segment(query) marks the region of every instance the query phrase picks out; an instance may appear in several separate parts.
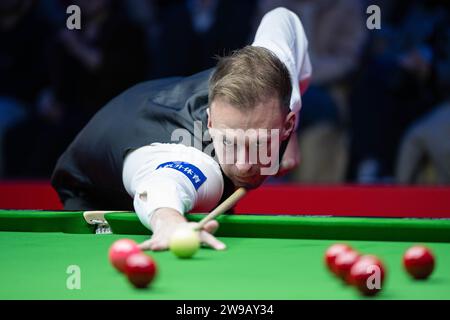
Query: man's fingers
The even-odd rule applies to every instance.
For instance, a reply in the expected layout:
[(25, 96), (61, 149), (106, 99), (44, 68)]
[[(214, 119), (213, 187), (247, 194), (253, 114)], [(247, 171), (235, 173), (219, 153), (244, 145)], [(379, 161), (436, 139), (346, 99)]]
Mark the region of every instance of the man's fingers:
[[(204, 229), (200, 233), (200, 238), (201, 242), (217, 250), (221, 250), (225, 249), (225, 245), (214, 237), (212, 234), (218, 230), (219, 224), (217, 221), (213, 220), (205, 224)], [(162, 234), (153, 235), (152, 238), (141, 243), (137, 246), (142, 250), (147, 250), (158, 251), (167, 250), (169, 247), (169, 238), (167, 233), (160, 233)]]
[(282, 161), (280, 169), (282, 170), (280, 171), (288, 172), (294, 169), (299, 165), (299, 161), (297, 161), (294, 159), (287, 159)]
[(147, 240), (138, 245), (139, 248), (144, 251), (148, 250), (155, 251), (159, 251), (168, 249), (168, 241), (162, 240), (164, 239), (153, 238), (148, 240)]
[(159, 240), (154, 242), (151, 247), (151, 250), (156, 251), (158, 251), (167, 250), (169, 246), (168, 243), (168, 241), (163, 240)]
[(282, 162), (276, 175), (277, 176), (279, 177), (284, 175), (289, 172), (291, 168), (291, 164), (289, 160), (286, 160)]
[(204, 227), (203, 229), (209, 233), (212, 234), (214, 234), (217, 230), (219, 226), (219, 224), (216, 220), (212, 220), (208, 222), (207, 222)]
[(205, 231), (201, 231), (200, 234), (200, 236), (201, 242), (210, 247), (216, 250), (225, 250), (226, 248), (225, 244), (217, 239), (211, 234)]
[(295, 161), (294, 159), (285, 159), (287, 160), (283, 160), (276, 175), (277, 176), (282, 176), (286, 174), (297, 167), (299, 165), (299, 161)]
[(144, 251), (147, 250), (152, 250), (151, 247), (152, 246), (154, 241), (153, 238), (148, 240), (147, 240), (139, 244), (138, 245), (139, 248)]

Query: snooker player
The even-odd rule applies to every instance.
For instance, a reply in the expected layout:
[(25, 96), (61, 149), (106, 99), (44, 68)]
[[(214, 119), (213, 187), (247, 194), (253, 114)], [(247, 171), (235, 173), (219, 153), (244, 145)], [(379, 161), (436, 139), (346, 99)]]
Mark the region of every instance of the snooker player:
[[(66, 210), (134, 210), (143, 224), (154, 233), (151, 238), (140, 245), (145, 250), (167, 250), (170, 236), (179, 225), (187, 223), (184, 214), (189, 211), (208, 212), (238, 187), (257, 188), (270, 175), (283, 173), (296, 166), (299, 160), (299, 152), (295, 134), (301, 102), (301, 95), (306, 88), (311, 75), (311, 67), (307, 50), (307, 40), (300, 20), (294, 13), (284, 8), (277, 8), (266, 14), (259, 25), (253, 44), (235, 52), (230, 56), (221, 58), (215, 68), (187, 77), (168, 78), (140, 83), (113, 99), (94, 116), (59, 159), (52, 177), (52, 182)], [(207, 245), (219, 251), (226, 246), (212, 235), (218, 226), (217, 221), (209, 221), (200, 233), (200, 240)], [(251, 153), (258, 148), (265, 149), (270, 159), (263, 163), (260, 156), (255, 159)]]

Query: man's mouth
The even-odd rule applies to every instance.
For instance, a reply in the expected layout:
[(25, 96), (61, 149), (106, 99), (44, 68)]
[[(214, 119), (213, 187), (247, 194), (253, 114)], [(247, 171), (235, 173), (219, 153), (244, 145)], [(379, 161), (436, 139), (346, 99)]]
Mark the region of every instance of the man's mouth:
[(236, 180), (243, 181), (248, 181), (250, 177), (251, 178), (254, 176), (252, 175), (248, 175), (246, 176), (235, 176)]

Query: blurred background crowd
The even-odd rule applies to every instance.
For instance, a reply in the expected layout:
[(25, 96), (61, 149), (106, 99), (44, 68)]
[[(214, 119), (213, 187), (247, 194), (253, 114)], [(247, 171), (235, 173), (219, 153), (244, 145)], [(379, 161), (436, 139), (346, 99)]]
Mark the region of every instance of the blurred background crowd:
[[(188, 75), (215, 66), (214, 55), (223, 55), (251, 43), (257, 27), (263, 15), (274, 7), (283, 6), (298, 14), (306, 31), (313, 68), (312, 84), (303, 98), (298, 134), (301, 151), (301, 166), (281, 181), (312, 183), (337, 183), (450, 184), (450, 1), (443, 0), (158, 0), (0, 0), (0, 179), (49, 178), (58, 157), (95, 112), (116, 95), (138, 82), (175, 75)], [(66, 27), (66, 9), (71, 3), (81, 6), (82, 30), (69, 32)], [(368, 6), (373, 4), (381, 7), (381, 30), (369, 30), (366, 25)]]

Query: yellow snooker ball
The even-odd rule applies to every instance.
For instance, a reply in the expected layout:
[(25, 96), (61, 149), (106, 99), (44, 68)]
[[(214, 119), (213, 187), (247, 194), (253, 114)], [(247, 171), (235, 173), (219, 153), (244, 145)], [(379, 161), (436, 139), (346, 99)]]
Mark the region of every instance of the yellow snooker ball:
[(189, 258), (193, 256), (198, 250), (200, 246), (200, 240), (198, 232), (194, 230), (190, 227), (181, 227), (176, 230), (172, 235), (169, 242), (169, 247), (171, 252), (180, 258)]

